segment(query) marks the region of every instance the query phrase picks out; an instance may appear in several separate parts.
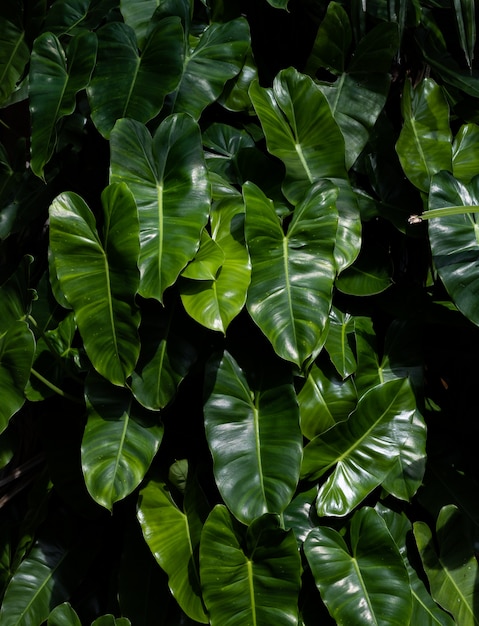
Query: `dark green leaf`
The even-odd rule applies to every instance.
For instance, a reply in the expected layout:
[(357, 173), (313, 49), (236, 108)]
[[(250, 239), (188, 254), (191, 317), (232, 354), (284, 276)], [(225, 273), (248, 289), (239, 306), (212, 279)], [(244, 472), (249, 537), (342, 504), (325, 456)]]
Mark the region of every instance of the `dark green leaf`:
[(350, 314), (344, 313), (335, 307), (330, 310), (329, 320), (330, 319), (329, 329), (325, 344), (325, 348), (329, 355), (332, 362), (343, 379), (347, 378), (351, 374), (356, 370), (356, 360), (351, 345), (351, 336), (354, 332), (354, 320)]
[(381, 247), (368, 243), (366, 247), (362, 250), (355, 262), (341, 273), (336, 282), (336, 287), (343, 293), (358, 296), (365, 296), (377, 294), (382, 292), (389, 288), (392, 284), (393, 267), (389, 251)]
[(465, 183), (469, 183), (472, 178), (478, 174), (477, 165), (479, 158), (479, 126), (471, 123), (465, 124), (460, 128), (455, 137), (452, 148), (452, 154), (453, 176)]
[(460, 43), (466, 58), (467, 64), (471, 70), (474, 56), (474, 51), (476, 40), (476, 29), (475, 4), (474, 0), (454, 0), (454, 12), (459, 33)]
[(53, 609), (50, 614), (48, 618), (47, 626), (82, 626), (79, 618), (76, 612), (68, 602), (64, 602)]
[(24, 70), (29, 58), (29, 52), (28, 47), (25, 41), (25, 32), (0, 15), (0, 105), (8, 99), (15, 87)]

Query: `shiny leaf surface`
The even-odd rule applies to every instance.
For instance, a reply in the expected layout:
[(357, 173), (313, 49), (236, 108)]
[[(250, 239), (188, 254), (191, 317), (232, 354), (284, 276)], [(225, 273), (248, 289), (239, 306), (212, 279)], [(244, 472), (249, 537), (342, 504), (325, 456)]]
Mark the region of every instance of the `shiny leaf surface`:
[(29, 57), (29, 52), (28, 47), (25, 41), (25, 33), (14, 24), (2, 16), (0, 19), (0, 105), (9, 98), (23, 72)]

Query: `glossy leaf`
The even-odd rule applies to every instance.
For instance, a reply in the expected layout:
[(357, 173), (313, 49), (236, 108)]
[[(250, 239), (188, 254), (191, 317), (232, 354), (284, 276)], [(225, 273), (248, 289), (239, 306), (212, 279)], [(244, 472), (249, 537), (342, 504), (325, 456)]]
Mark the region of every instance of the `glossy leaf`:
[(312, 479), (319, 478), (332, 468), (333, 471), (321, 487), (318, 495), (317, 508), (319, 516), (344, 516), (362, 501), (369, 493), (383, 482), (392, 470), (408, 436), (415, 409), (415, 399), (408, 381), (399, 379), (384, 383), (372, 388), (361, 397), (355, 410), (346, 422), (339, 423), (331, 429), (312, 440), (304, 450), (302, 476)]
[(225, 352), (219, 363), (211, 362), (207, 372), (207, 384), (210, 388), (204, 408), (206, 437), (213, 457), (215, 480), (223, 499), (235, 516), (244, 523), (248, 523), (265, 513), (281, 513), (289, 502), (298, 482), (301, 459), (301, 433), (299, 427), (299, 414), (293, 387), (289, 384), (282, 384), (260, 391), (252, 392), (243, 372), (231, 355)]
[[(429, 235), (434, 264), (448, 292), (459, 310), (475, 324), (479, 324), (479, 303), (476, 295), (479, 291), (479, 246), (477, 236), (477, 224), (478, 213), (469, 213), (442, 217), (429, 221)], [(446, 172), (441, 172), (433, 178), (429, 200), (429, 209), (444, 208), (451, 206), (479, 206), (479, 177), (477, 176), (467, 185), (461, 183)]]
[(182, 272), (183, 277), (194, 280), (214, 280), (219, 269), (224, 261), (224, 254), (222, 250), (211, 237), (205, 229), (201, 234), (200, 247), (195, 257)]
[[(131, 118), (145, 123), (154, 117), (161, 109), (165, 96), (177, 87), (183, 63), (183, 33), (179, 18), (169, 17), (159, 21), (148, 37), (140, 54), (134, 32), (128, 25), (118, 22), (107, 24), (98, 31), (98, 58), (88, 91), (92, 120), (102, 135), (108, 139), (116, 120), (122, 118)], [(115, 89), (111, 90), (111, 75), (115, 75)]]
[(467, 64), (471, 70), (474, 56), (474, 51), (476, 40), (476, 29), (475, 4), (474, 0), (454, 0), (454, 12), (458, 29), (461, 46), (466, 58)]
[(58, 36), (65, 34), (73, 35), (78, 33), (83, 29), (97, 25), (97, 23), (90, 24), (88, 18), (90, 6), (95, 4), (88, 0), (56, 0), (49, 9), (45, 21), (45, 30), (53, 33)]
[(402, 101), (402, 110), (404, 121), (396, 147), (397, 152), (404, 172), (411, 182), (422, 191), (428, 192), (432, 176), (441, 170), (451, 171), (452, 163), (451, 132), (449, 126), (449, 108), (445, 97), (440, 86), (431, 79), (427, 78), (413, 89), (410, 81), (405, 82)]
[(313, 77), (321, 67), (338, 76), (345, 71), (347, 63), (347, 57), (352, 40), (352, 32), (350, 22), (348, 15), (342, 5), (334, 0), (328, 4), (327, 10), (316, 35), (315, 41), (306, 65), (305, 72)]
[(280, 529), (276, 516), (266, 515), (254, 521), (245, 533), (234, 520), (226, 507), (218, 504), (208, 517), (202, 533), (200, 549), (201, 579), (205, 602), (209, 614), (211, 626), (242, 626), (246, 624), (269, 624), (294, 626), (298, 624), (297, 596), (299, 592), (301, 566), (294, 533)]
[(392, 626), (400, 626), (409, 623), (412, 610), (412, 602), (407, 572), (398, 549), (391, 536), (383, 519), (372, 508), (364, 507), (354, 515), (351, 521), (349, 535), (350, 546), (336, 530), (326, 527), (312, 529), (305, 542), (304, 550), (314, 576), (316, 584), (331, 615), (338, 623), (364, 625), (377, 624)]
[(92, 622), (92, 626), (131, 626), (130, 620), (126, 618), (116, 618), (111, 614), (107, 614), (98, 618)]
[(222, 24), (218, 23), (213, 23), (206, 28), (193, 46), (189, 47), (185, 54), (185, 60), (181, 80), (175, 93), (171, 96), (170, 106), (172, 112), (187, 112), (197, 120), (204, 109), (218, 98), (223, 90), (226, 81), (237, 75), (241, 70), (246, 53), (250, 45), (250, 38), (248, 22), (241, 17)]
[(469, 533), (459, 510), (453, 505), (447, 505), (441, 511), (437, 521), (436, 530), (439, 547), (439, 554), (436, 550), (432, 534), (426, 523), (417, 521), (414, 525), (414, 533), (421, 557), (431, 588), (431, 593), (434, 599), (444, 608), (452, 614), (458, 624), (469, 626), (479, 624), (479, 618), (476, 613), (475, 606), (475, 600), (478, 590), (478, 567), (472, 543), (468, 541)]
[(324, 178), (345, 178), (345, 162), (344, 141), (340, 130), (333, 117), (326, 98), (310, 78), (297, 72), (293, 67), (280, 72), (274, 80), (273, 88), (263, 88), (256, 82), (250, 87), (250, 96), (264, 131), (269, 152), (282, 160), (286, 168), (286, 176), (283, 188), (284, 194), (290, 202), (295, 203), (302, 199), (306, 187)]
[(213, 240), (221, 252), (223, 257), (222, 264), (213, 280), (205, 281), (182, 281), (179, 286), (183, 305), (190, 316), (204, 326), (211, 329), (225, 333), (229, 325), (244, 307), (250, 282), (251, 266), (249, 255), (244, 242), (244, 205), (241, 196), (236, 195), (213, 204), (211, 218)]
[(0, 395), (2, 399), (0, 406), (0, 432), (4, 431), (8, 425), (10, 419), (23, 405), (25, 401), (24, 390), (29, 378), (35, 350), (35, 343), (33, 335), (25, 322), (19, 321), (11, 324), (8, 330), (0, 334)]
[(29, 90), (32, 121), (32, 151), (31, 168), (36, 175), (43, 178), (44, 167), (53, 154), (57, 141), (57, 130), (59, 120), (73, 112), (76, 104), (76, 94), (87, 86), (95, 64), (97, 49), (97, 41), (95, 33), (84, 31), (72, 38), (65, 53), (58, 38), (52, 33), (44, 33), (36, 39), (31, 56)]
[(453, 168), (452, 170), (454, 177), (464, 183), (469, 183), (472, 178), (477, 175), (477, 164), (479, 157), (479, 126), (471, 123), (469, 124), (463, 124), (455, 136), (452, 148), (452, 158)]
[(123, 385), (135, 366), (139, 352), (138, 326), (139, 316), (134, 299), (138, 284), (138, 221), (134, 199), (125, 184), (115, 184), (106, 188), (102, 194), (102, 200), (105, 222), (101, 239), (98, 233), (93, 214), (80, 196), (70, 192), (63, 193), (55, 199), (50, 208), (50, 244), (53, 256), (53, 264), (63, 292), (73, 308), (80, 333), (84, 342), (85, 349), (95, 369), (114, 384)]
[(143, 50), (144, 45), (147, 38), (148, 32), (151, 28), (154, 13), (160, 4), (157, 0), (144, 0), (140, 3), (130, 0), (120, 0), (120, 10), (126, 24), (134, 31), (139, 49)]
[(246, 209), (245, 233), (252, 264), (252, 274), (247, 303), (249, 313), (271, 343), (279, 356), (294, 363), (301, 368), (310, 357), (317, 355), (326, 338), (329, 311), (331, 306), (332, 288), (335, 275), (334, 247), (337, 227), (336, 188), (329, 183), (320, 183), (310, 188), (305, 197), (295, 208), (292, 220), (285, 234), (271, 202), (258, 187), (251, 183), (245, 183), (244, 190)]
[(202, 600), (198, 566), (198, 550), (200, 538), (195, 522), (195, 518), (202, 515), (201, 504), (189, 511), (189, 515), (178, 508), (165, 482), (151, 479), (141, 491), (138, 506), (138, 516), (146, 542), (158, 563), (167, 574), (170, 588), (173, 595), (186, 614), (199, 623), (208, 623)]
[(313, 365), (298, 396), (300, 410), (301, 430), (304, 436), (310, 440), (331, 428), (337, 423), (348, 419), (350, 413), (356, 408), (357, 400), (357, 392), (352, 378), (340, 379), (331, 368), (326, 370)]
[(149, 468), (163, 438), (163, 428), (158, 413), (146, 411), (135, 403), (131, 393), (127, 390), (114, 389), (110, 384), (96, 376), (92, 376), (87, 379), (85, 391), (87, 408), (87, 421), (82, 441), (81, 452), (82, 468), (87, 488), (90, 494), (97, 503), (111, 511), (114, 503), (126, 497), (140, 484)]
[(356, 360), (351, 345), (351, 336), (354, 332), (354, 320), (350, 314), (344, 313), (335, 307), (330, 310), (330, 320), (329, 329), (325, 344), (325, 348), (329, 355), (332, 362), (343, 379), (347, 378), (351, 374), (356, 370)]
[(393, 267), (389, 251), (381, 248), (381, 247), (368, 244), (366, 249), (361, 252), (355, 262), (341, 273), (336, 282), (336, 287), (343, 293), (358, 296), (363, 296), (374, 295), (382, 292), (389, 288), (392, 284)]
[(29, 58), (29, 50), (25, 40), (25, 33), (14, 24), (2, 16), (0, 19), (0, 105), (8, 99), (14, 89), (24, 70)]
[(64, 602), (64, 603), (57, 605), (51, 612), (48, 618), (47, 626), (82, 626), (79, 618), (76, 612), (68, 602)]
[(152, 139), (145, 126), (133, 120), (125, 119), (118, 121), (111, 135), (111, 181), (125, 181), (134, 195), (138, 209), (140, 224), (140, 295), (162, 301), (164, 290), (175, 282), (180, 272), (194, 256), (199, 246), (201, 233), (207, 221), (210, 199), (210, 193), (201, 145), (199, 128), (189, 115), (181, 114), (165, 118)]
[(26, 255), (19, 264), (16, 270), (0, 287), (0, 333), (7, 331), (12, 325), (19, 321), (26, 321), (32, 307), (32, 302), (35, 292), (29, 288), (30, 276), (30, 267), (33, 260), (32, 256)]

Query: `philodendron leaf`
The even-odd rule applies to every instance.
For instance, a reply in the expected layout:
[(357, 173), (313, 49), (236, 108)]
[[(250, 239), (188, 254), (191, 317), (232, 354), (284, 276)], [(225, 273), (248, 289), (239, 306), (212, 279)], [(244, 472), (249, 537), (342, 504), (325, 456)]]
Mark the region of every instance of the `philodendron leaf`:
[(305, 541), (304, 550), (320, 593), (332, 617), (340, 624), (395, 626), (403, 626), (410, 623), (412, 603), (408, 574), (398, 549), (390, 534), (384, 521), (374, 509), (364, 507), (355, 514), (351, 520), (349, 534), (349, 544), (337, 531), (327, 527), (320, 527), (312, 530)]
[[(161, 109), (165, 96), (176, 88), (181, 75), (181, 70), (183, 63), (183, 32), (179, 17), (168, 17), (159, 21), (157, 25), (150, 33), (140, 54), (134, 32), (129, 26), (120, 22), (109, 23), (98, 31), (99, 48), (97, 61), (88, 90), (92, 121), (103, 136), (108, 138), (117, 119), (128, 117), (145, 123), (154, 117)], [(111, 77), (115, 76), (115, 88), (112, 90)]]
[(453, 168), (452, 170), (454, 177), (464, 183), (469, 183), (472, 178), (478, 174), (477, 165), (479, 158), (479, 126), (472, 123), (462, 125), (454, 139), (452, 150), (452, 160)]
[(29, 59), (29, 50), (25, 40), (25, 32), (3, 17), (0, 17), (0, 105), (9, 98)]
[(224, 254), (221, 248), (214, 241), (206, 230), (202, 231), (199, 249), (195, 257), (182, 272), (182, 276), (186, 278), (198, 281), (209, 280), (214, 280), (219, 269), (224, 261)]
[(123, 385), (135, 366), (140, 348), (137, 328), (140, 320), (134, 298), (139, 282), (137, 263), (139, 249), (138, 238), (138, 220), (136, 206), (132, 195), (125, 184), (112, 184), (102, 192), (104, 223), (102, 237), (98, 234), (94, 215), (81, 197), (71, 192), (63, 193), (55, 199), (50, 208), (50, 244), (54, 266), (62, 290), (73, 309), (86, 352), (96, 370), (115, 385)]
[(317, 355), (326, 338), (329, 312), (331, 306), (333, 282), (336, 272), (334, 253), (338, 218), (336, 208), (337, 188), (328, 182), (322, 182), (311, 187), (302, 201), (296, 206), (286, 234), (275, 212), (273, 204), (254, 183), (246, 183), (243, 188), (246, 206), (245, 234), (252, 263), (252, 274), (247, 303), (249, 313), (271, 343), (278, 355), (302, 368), (307, 360)]
[(96, 35), (92, 32), (84, 31), (72, 38), (65, 53), (59, 39), (50, 32), (43, 33), (35, 41), (31, 57), (29, 85), (30, 105), (32, 120), (31, 169), (37, 176), (43, 177), (44, 166), (50, 159), (54, 151), (57, 139), (57, 126), (60, 119), (73, 112), (76, 104), (76, 94), (87, 86), (96, 61), (97, 45)]
[(207, 222), (210, 202), (210, 188), (206, 173), (199, 129), (192, 117), (184, 113), (167, 117), (160, 125), (153, 138), (145, 126), (131, 119), (122, 119), (117, 122), (111, 134), (111, 181), (125, 181), (136, 199), (140, 223), (140, 255), (139, 259), (140, 277), (139, 294), (146, 298), (155, 298), (161, 302), (164, 290), (175, 282), (180, 272), (195, 255), (200, 243), (201, 233)]
[(232, 320), (238, 315), (245, 305), (251, 273), (251, 265), (248, 251), (244, 242), (244, 206), (242, 197), (238, 194), (215, 203), (212, 208), (211, 218), (212, 240), (221, 252), (222, 260), (221, 266), (212, 280), (181, 281), (180, 288), (181, 298), (186, 311), (194, 319), (208, 328), (225, 333)]
[(87, 488), (90, 494), (97, 503), (110, 510), (114, 503), (126, 497), (140, 484), (149, 468), (162, 440), (164, 430), (158, 412), (147, 411), (136, 403), (130, 391), (125, 389), (115, 389), (111, 384), (92, 374), (87, 380), (85, 391), (87, 410), (87, 420), (81, 446), (82, 468)]
[(200, 538), (198, 527), (204, 522), (203, 515), (204, 504), (198, 500), (200, 494), (198, 489), (193, 505), (187, 509), (185, 500), (185, 513), (177, 506), (165, 482), (151, 479), (141, 491), (138, 504), (138, 516), (145, 540), (158, 563), (168, 576), (171, 592), (185, 613), (197, 622), (208, 623), (203, 603), (198, 568), (198, 553)]
[(313, 439), (305, 448), (301, 476), (313, 479), (319, 478), (332, 468), (333, 471), (321, 487), (318, 495), (317, 508), (319, 516), (345, 516), (365, 498), (370, 492), (381, 484), (391, 472), (395, 466), (407, 438), (415, 435), (410, 432), (416, 406), (415, 398), (407, 379), (399, 379), (380, 384), (372, 388), (361, 397), (355, 410), (346, 422), (340, 422), (326, 432)]
[(202, 588), (211, 626), (243, 626), (247, 624), (274, 624), (278, 626), (294, 626), (298, 624), (298, 595), (300, 588), (301, 562), (293, 532), (281, 529), (276, 516), (266, 514), (253, 522), (246, 532), (234, 519), (224, 505), (217, 505), (210, 514), (204, 526), (200, 546), (200, 568)]
[(476, 25), (475, 4), (474, 0), (454, 0), (454, 14), (456, 21), (459, 34), (460, 43), (466, 59), (469, 68), (472, 70), (472, 64), (474, 56), (474, 51), (476, 40)]
[(115, 618), (113, 614), (106, 614), (94, 620), (91, 626), (131, 626), (131, 621), (127, 618)]
[[(171, 112), (186, 112), (197, 120), (205, 108), (219, 97), (223, 90), (226, 81), (239, 73), (243, 65), (244, 59), (250, 45), (249, 23), (243, 18), (239, 18), (223, 23), (213, 23), (206, 28), (201, 35), (185, 53), (185, 60), (181, 80), (175, 93), (170, 96)], [(191, 37), (189, 41), (193, 41), (197, 38)]]
[(323, 178), (346, 178), (345, 165), (344, 141), (340, 130), (332, 115), (328, 102), (311, 78), (290, 68), (280, 72), (274, 80), (273, 88), (263, 88), (255, 81), (250, 88), (250, 96), (264, 131), (269, 152), (281, 159), (286, 167), (286, 176), (283, 190), (289, 202), (296, 203), (303, 197), (305, 188)]
[(298, 482), (302, 449), (302, 440), (299, 424), (299, 413), (293, 386), (286, 384), (256, 392), (251, 391), (243, 371), (226, 351), (220, 361), (212, 361), (207, 371), (207, 383), (211, 388), (204, 407), (206, 436), (212, 453), (216, 483), (225, 502), (234, 515), (242, 522), (248, 523), (265, 513), (281, 513), (290, 501)]
[(10, 419), (23, 405), (25, 401), (24, 389), (28, 381), (35, 351), (35, 342), (32, 332), (24, 321), (12, 322), (8, 330), (0, 334), (0, 432), (4, 431), (7, 427)]
[[(434, 264), (449, 294), (460, 311), (475, 324), (479, 326), (479, 245), (477, 235), (478, 230), (479, 208), (478, 212), (453, 215), (428, 220), (429, 236)], [(429, 201), (429, 209), (446, 208), (450, 206), (479, 206), (479, 176), (474, 177), (468, 185), (458, 182), (449, 172), (441, 172), (432, 179)]]
[(439, 546), (439, 553), (437, 553), (432, 534), (426, 523), (417, 521), (414, 525), (414, 533), (424, 567), (430, 583), (432, 598), (453, 615), (457, 624), (464, 626), (476, 626), (479, 622), (479, 617), (476, 610), (476, 598), (479, 590), (477, 561), (474, 551), (474, 545), (470, 538), (466, 522), (455, 505), (446, 505), (440, 512), (436, 526), (437, 539)]
[(405, 81), (402, 102), (402, 110), (404, 122), (396, 147), (401, 164), (406, 175), (412, 183), (422, 191), (429, 192), (432, 176), (441, 170), (452, 170), (452, 158), (451, 133), (449, 125), (449, 107), (441, 87), (430, 78), (426, 78), (413, 89), (411, 81)]
[(55, 607), (51, 612), (48, 618), (47, 626), (82, 626), (79, 618), (76, 612), (68, 602), (65, 602)]
[(356, 366), (356, 360), (351, 345), (351, 336), (354, 332), (354, 319), (350, 314), (344, 313), (335, 307), (330, 310), (330, 319), (329, 330), (326, 339), (325, 348), (329, 355), (332, 362), (343, 379), (354, 373)]

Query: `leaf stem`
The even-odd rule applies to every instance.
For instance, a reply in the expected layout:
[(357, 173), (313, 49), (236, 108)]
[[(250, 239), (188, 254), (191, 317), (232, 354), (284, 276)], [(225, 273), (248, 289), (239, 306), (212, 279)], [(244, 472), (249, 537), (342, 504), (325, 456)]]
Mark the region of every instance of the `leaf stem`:
[(77, 404), (83, 405), (83, 402), (76, 397), (64, 391), (58, 387), (53, 383), (40, 374), (40, 373), (33, 368), (31, 368), (31, 373), (40, 381), (50, 389), (57, 394), (66, 399), (76, 403)]
[(408, 219), (408, 224), (416, 224), (420, 223), (424, 220), (447, 216), (471, 213), (479, 213), (479, 206), (475, 205), (470, 205), (468, 206), (457, 206), (445, 207), (437, 209), (432, 209), (418, 215), (411, 215)]

